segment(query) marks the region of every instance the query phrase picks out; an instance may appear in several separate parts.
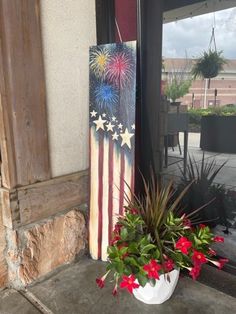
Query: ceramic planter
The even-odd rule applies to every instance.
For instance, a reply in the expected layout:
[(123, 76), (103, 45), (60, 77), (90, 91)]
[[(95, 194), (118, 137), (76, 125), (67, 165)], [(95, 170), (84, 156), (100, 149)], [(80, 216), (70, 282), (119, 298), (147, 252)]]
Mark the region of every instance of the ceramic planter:
[(152, 286), (152, 285), (148, 283), (143, 287), (140, 286), (138, 289), (134, 289), (133, 293), (136, 299), (137, 299), (147, 304), (160, 304), (168, 300), (172, 295), (177, 284), (179, 276), (179, 269), (175, 269), (169, 273), (170, 281), (170, 283), (167, 279), (167, 274), (165, 275), (160, 275), (160, 279), (155, 281), (156, 282), (155, 286)]

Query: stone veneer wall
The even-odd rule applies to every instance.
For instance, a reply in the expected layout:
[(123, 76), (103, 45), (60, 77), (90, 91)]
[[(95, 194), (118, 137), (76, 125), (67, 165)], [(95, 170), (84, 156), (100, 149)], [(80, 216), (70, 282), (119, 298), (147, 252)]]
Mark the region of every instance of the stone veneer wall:
[(51, 218), (26, 227), (20, 228), (16, 231), (8, 229), (7, 232), (7, 241), (8, 245), (7, 256), (9, 284), (15, 288), (21, 288), (29, 284), (60, 266), (72, 262), (76, 256), (84, 254), (87, 247), (87, 230), (84, 215), (80, 212), (79, 208), (74, 208), (65, 213), (62, 213)]

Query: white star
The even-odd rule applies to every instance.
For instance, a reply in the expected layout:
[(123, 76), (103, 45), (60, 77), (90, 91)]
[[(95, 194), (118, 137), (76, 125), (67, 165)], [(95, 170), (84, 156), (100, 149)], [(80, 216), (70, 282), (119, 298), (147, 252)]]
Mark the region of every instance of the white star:
[(131, 144), (130, 140), (133, 135), (134, 135), (133, 133), (129, 133), (128, 129), (126, 128), (125, 132), (120, 134), (121, 138), (122, 136), (122, 141), (121, 146), (124, 146), (126, 144), (131, 150)]
[(103, 112), (102, 117), (106, 117), (106, 113), (104, 113)]
[(116, 121), (116, 117), (114, 115), (112, 118), (112, 121)]
[(105, 126), (107, 127), (107, 131), (109, 131), (113, 132), (114, 125), (110, 124), (112, 123), (110, 122)]
[(107, 120), (103, 120), (101, 116), (99, 116), (98, 120), (94, 120), (94, 122), (96, 125), (96, 131), (98, 131), (99, 129), (106, 130), (104, 128), (104, 124), (106, 121)]
[(97, 112), (93, 110), (91, 113), (90, 111), (91, 117), (96, 117), (97, 113)]
[(116, 131), (113, 135), (112, 133), (112, 139), (114, 140), (118, 140), (119, 135), (118, 135)]
[(123, 127), (124, 126), (120, 123), (118, 126), (119, 129), (122, 129)]
[(135, 124), (134, 124), (132, 125), (131, 126), (132, 130), (135, 130)]

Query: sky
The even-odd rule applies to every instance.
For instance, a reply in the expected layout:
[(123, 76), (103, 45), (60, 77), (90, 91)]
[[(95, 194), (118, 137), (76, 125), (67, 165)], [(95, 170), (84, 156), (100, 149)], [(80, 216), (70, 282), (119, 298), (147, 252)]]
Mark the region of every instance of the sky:
[[(166, 24), (164, 24), (163, 45), (163, 56), (166, 58), (183, 58), (187, 56), (189, 58), (198, 58), (204, 50), (208, 50), (213, 24), (214, 26), (214, 13), (211, 13)], [(215, 34), (217, 50), (222, 50), (224, 58), (232, 59), (236, 59), (236, 8), (224, 10), (215, 13)]]

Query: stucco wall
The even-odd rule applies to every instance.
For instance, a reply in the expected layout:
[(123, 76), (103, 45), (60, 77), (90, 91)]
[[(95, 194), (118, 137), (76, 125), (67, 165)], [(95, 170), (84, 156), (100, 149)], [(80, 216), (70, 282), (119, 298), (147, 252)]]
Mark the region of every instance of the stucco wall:
[(41, 0), (41, 17), (46, 83), (50, 155), (52, 173), (53, 177), (71, 173), (88, 168), (88, 113), (89, 103), (88, 86), (89, 78), (88, 76), (89, 46), (96, 44), (95, 7), (95, 0)]

